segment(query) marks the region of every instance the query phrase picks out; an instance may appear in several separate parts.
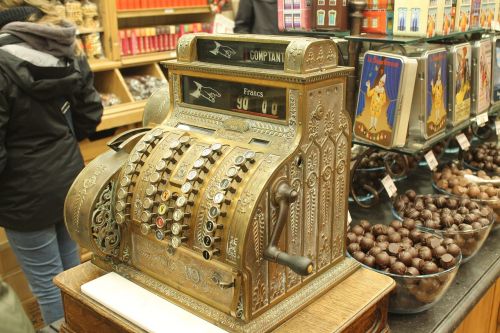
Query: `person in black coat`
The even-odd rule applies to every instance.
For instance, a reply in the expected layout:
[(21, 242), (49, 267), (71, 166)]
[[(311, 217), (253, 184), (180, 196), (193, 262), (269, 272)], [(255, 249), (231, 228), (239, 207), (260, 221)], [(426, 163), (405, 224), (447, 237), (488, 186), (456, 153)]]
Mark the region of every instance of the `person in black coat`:
[(62, 317), (63, 311), (60, 292), (52, 282), (53, 277), (62, 271), (79, 264), (79, 253), (75, 242), (70, 239), (63, 220), (63, 209), (66, 193), (84, 165), (78, 142), (93, 133), (100, 121), (103, 110), (99, 94), (93, 87), (93, 75), (85, 58), (78, 55), (75, 44), (75, 27), (55, 16), (52, 4), (46, 0), (8, 0), (0, 5), (0, 226), (4, 227), (10, 244), (22, 268), (39, 303), (44, 321), (48, 324)]
[(241, 33), (262, 34), (275, 35), (279, 33), (278, 24), (278, 19), (277, 0), (241, 0), (239, 6), (235, 20), (234, 33)]

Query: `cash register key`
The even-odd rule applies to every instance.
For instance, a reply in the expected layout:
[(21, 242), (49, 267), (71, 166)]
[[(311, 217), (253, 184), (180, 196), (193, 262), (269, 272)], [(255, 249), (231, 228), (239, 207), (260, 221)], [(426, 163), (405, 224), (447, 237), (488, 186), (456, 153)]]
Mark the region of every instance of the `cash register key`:
[(150, 143), (154, 140), (154, 136), (150, 133), (146, 134), (143, 138), (142, 141), (146, 143)]
[(158, 213), (159, 215), (163, 215), (167, 213), (167, 211), (172, 210), (172, 208), (171, 207), (167, 207), (167, 205), (163, 203), (158, 206)]
[(208, 212), (209, 217), (213, 218), (214, 219), (218, 217), (219, 216), (225, 216), (226, 214), (226, 212), (221, 210), (221, 209), (215, 206), (211, 206)]
[(207, 220), (205, 223), (204, 227), (205, 231), (209, 233), (213, 232), (218, 229), (222, 229), (223, 227), (223, 225), (222, 224), (218, 224), (211, 220)]
[(193, 167), (195, 169), (199, 169), (204, 172), (208, 172), (208, 169), (205, 165), (205, 160), (203, 158), (199, 158), (194, 162)]
[(194, 201), (193, 200), (189, 200), (187, 197), (183, 196), (179, 196), (176, 201), (176, 206), (179, 208), (181, 208), (187, 205), (193, 205), (194, 203)]
[(169, 160), (173, 163), (176, 163), (176, 160), (173, 158), (174, 154), (172, 150), (167, 150), (165, 151), (164, 151), (162, 156), (162, 160)]
[(211, 164), (215, 162), (215, 160), (213, 156), (214, 153), (212, 149), (210, 148), (206, 148), (202, 150), (201, 156), (209, 160)]
[(191, 215), (191, 213), (190, 212), (186, 212), (180, 209), (176, 209), (173, 214), (173, 217), (174, 221), (182, 221), (185, 217), (189, 218)]
[(148, 145), (144, 142), (140, 142), (136, 145), (135, 149), (137, 152), (142, 153), (146, 152), (147, 151)]
[(175, 140), (171, 142), (169, 146), (170, 149), (176, 151), (180, 153), (182, 153), (182, 145), (180, 141), (179, 140)]
[(163, 129), (159, 128), (157, 128), (153, 131), (152, 135), (156, 138), (160, 138), (162, 137), (164, 132)]
[(146, 191), (145, 191), (147, 196), (154, 196), (157, 192), (158, 191), (157, 186), (153, 184), (149, 184), (146, 189)]
[(240, 182), (242, 180), (240, 176), (238, 174), (239, 171), (237, 167), (233, 166), (231, 166), (226, 172), (226, 176), (229, 178), (236, 180), (238, 182)]
[(186, 147), (189, 147), (190, 145), (191, 138), (188, 136), (181, 136), (183, 137), (179, 138), (179, 142)]
[(117, 197), (120, 199), (124, 199), (131, 193), (129, 192), (128, 192), (126, 188), (119, 188), (119, 190), (117, 192)]
[(121, 200), (117, 202), (115, 206), (116, 211), (120, 212), (124, 211), (127, 206), (130, 206), (130, 204), (125, 202)]
[(218, 143), (213, 143), (215, 144), (212, 144), (210, 148), (212, 148), (210, 149), (216, 153), (216, 154), (220, 155), (222, 152), (222, 144)]
[(236, 190), (235, 188), (231, 186), (231, 180), (227, 178), (225, 178), (221, 180), (218, 187), (219, 187), (220, 190), (224, 191), (228, 191), (235, 194)]
[(241, 156), (237, 156), (234, 161), (234, 164), (240, 168), (243, 172), (247, 172), (248, 170), (248, 168), (245, 163), (246, 163), (247, 160), (246, 159), (243, 155), (239, 155)]
[(213, 256), (221, 254), (219, 249), (214, 249), (212, 250), (203, 250), (202, 254), (204, 259), (207, 260), (213, 259), (212, 258)]
[(186, 178), (187, 178), (188, 181), (193, 181), (200, 182), (201, 184), (202, 179), (200, 178), (199, 173), (197, 170), (193, 169), (189, 171)]
[(155, 235), (156, 239), (160, 240), (160, 241), (164, 239), (165, 237), (165, 232), (162, 230), (159, 229), (155, 231)]
[(163, 228), (165, 226), (166, 222), (164, 218), (160, 216), (158, 216), (155, 221), (155, 223), (158, 229), (159, 228)]
[(146, 223), (150, 222), (151, 218), (156, 214), (146, 211), (143, 211), (141, 214), (141, 221), (145, 223)]
[(141, 155), (138, 153), (137, 152), (133, 153), (133, 154), (129, 156), (129, 162), (136, 164), (140, 162), (141, 160)]
[(207, 235), (206, 234), (203, 238), (203, 243), (205, 247), (209, 248), (213, 246), (216, 242), (220, 242), (221, 238), (222, 237), (214, 237)]
[(165, 160), (159, 160), (156, 165), (156, 171), (161, 172), (166, 171), (170, 172), (170, 169), (168, 167), (168, 162)]
[(173, 236), (171, 240), (171, 244), (173, 248), (177, 248), (181, 246), (182, 243), (187, 241), (187, 237), (185, 237)]
[(179, 224), (181, 223), (174, 222), (171, 227), (172, 234), (177, 235), (178, 235), (184, 230), (188, 229), (189, 227), (189, 225), (185, 224)]
[(223, 192), (219, 192), (215, 194), (213, 200), (214, 204), (219, 204), (224, 203), (228, 204), (232, 201), (230, 199), (226, 198), (225, 194)]
[(155, 224), (143, 223), (142, 223), (140, 227), (140, 230), (143, 235), (147, 235), (151, 230), (152, 228), (156, 226)]
[(251, 163), (254, 163), (255, 161), (256, 153), (253, 151), (248, 151), (244, 153), (245, 158)]
[(162, 179), (161, 174), (157, 172), (154, 172), (150, 175), (149, 180), (150, 182), (154, 184), (158, 183)]
[(160, 201), (167, 202), (172, 196), (171, 192), (168, 190), (164, 190), (161, 195), (160, 199), (162, 200)]
[(129, 186), (131, 183), (131, 178), (127, 176), (123, 176), (120, 181), (120, 185), (123, 187)]
[(185, 182), (181, 187), (181, 192), (185, 194), (191, 193), (195, 194), (199, 191), (193, 187), (192, 183), (188, 182)]
[(115, 216), (116, 223), (120, 225), (124, 223), (126, 221), (126, 217), (130, 215), (127, 214), (119, 213), (118, 212)]
[(151, 198), (145, 198), (143, 201), (143, 205), (142, 205), (144, 209), (149, 209), (153, 206), (154, 202)]
[(124, 172), (126, 175), (130, 175), (136, 173), (136, 165), (135, 165), (131, 163), (130, 163), (125, 167)]

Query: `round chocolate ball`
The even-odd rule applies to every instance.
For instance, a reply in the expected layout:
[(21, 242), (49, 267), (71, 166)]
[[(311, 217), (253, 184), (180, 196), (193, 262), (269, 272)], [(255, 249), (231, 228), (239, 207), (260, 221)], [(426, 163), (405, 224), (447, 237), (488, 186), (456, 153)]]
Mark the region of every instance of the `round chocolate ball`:
[(422, 268), (422, 272), (425, 274), (434, 274), (438, 272), (438, 267), (434, 262), (430, 261), (426, 261), (423, 266)]
[(396, 230), (396, 231), (400, 228), (402, 227), (402, 222), (398, 220), (393, 220), (392, 222), (391, 220), (390, 226)]
[(347, 235), (347, 240), (348, 244), (355, 243), (357, 240), (357, 235), (352, 232), (348, 232)]
[(375, 257), (378, 253), (382, 252), (382, 249), (380, 247), (376, 246), (375, 246), (371, 248), (368, 253), (372, 256)]
[(406, 273), (407, 275), (416, 276), (420, 275), (420, 273), (418, 269), (414, 267), (407, 267)]
[(375, 243), (373, 239), (367, 237), (363, 237), (360, 242), (360, 246), (363, 251), (366, 252), (370, 250), (374, 245)]
[(406, 250), (399, 253), (398, 256), (399, 261), (400, 261), (407, 266), (411, 266), (412, 258), (413, 260), (412, 254), (408, 251)]
[(360, 236), (364, 234), (364, 229), (360, 225), (356, 225), (354, 226), (353, 226), (351, 231), (357, 235), (358, 236)]
[(432, 252), (434, 257), (437, 259), (441, 257), (442, 256), (447, 253), (447, 251), (445, 247), (440, 245), (440, 246), (433, 248)]
[(425, 262), (423, 259), (417, 257), (412, 259), (411, 266), (416, 268), (420, 270), (423, 266)]
[(377, 241), (376, 246), (380, 247), (383, 251), (387, 250), (388, 246), (389, 246), (389, 242), (387, 241), (383, 241), (385, 242), (378, 242)]
[(382, 224), (375, 224), (372, 228), (371, 230), (374, 235), (377, 236), (382, 235), (386, 235), (387, 233), (387, 226), (386, 226)]
[(414, 229), (410, 231), (410, 233), (409, 238), (415, 243), (420, 242), (421, 238), (421, 233), (418, 229)]
[(364, 235), (364, 237), (371, 238), (371, 239), (375, 240), (375, 236), (370, 232), (365, 232)]
[(416, 225), (415, 224), (415, 220), (409, 218), (405, 218), (403, 221), (403, 227), (411, 231), (411, 230), (415, 229)]
[(407, 237), (409, 237), (410, 231), (406, 228), (402, 227), (398, 229), (398, 233), (400, 234), (402, 238)]
[(402, 249), (401, 245), (398, 243), (389, 243), (388, 249), (387, 250), (389, 254), (393, 256), (397, 256)]
[(389, 233), (388, 240), (391, 243), (397, 243), (401, 242), (402, 237), (401, 236), (399, 233), (395, 232), (394, 232), (390, 234)]
[(375, 257), (371, 255), (368, 255), (364, 257), (362, 261), (364, 264), (370, 267), (374, 267), (375, 265)]
[(361, 251), (357, 251), (352, 254), (353, 258), (360, 262), (362, 262), (366, 255)]
[(408, 198), (410, 201), (414, 201), (417, 196), (416, 192), (415, 191), (410, 189), (405, 192), (405, 194)]
[(376, 263), (379, 267), (384, 268), (388, 267), (390, 262), (390, 255), (385, 252), (379, 252), (375, 257)]
[(390, 267), (390, 269), (391, 273), (400, 275), (404, 275), (406, 272), (406, 268), (405, 264), (399, 261), (395, 261)]
[(361, 248), (359, 243), (352, 243), (347, 246), (347, 248), (348, 252), (352, 254), (354, 254), (356, 252), (361, 251)]
[(378, 235), (376, 238), (377, 242), (381, 242), (388, 241), (388, 236), (386, 235)]
[(430, 248), (426, 246), (423, 246), (418, 250), (419, 256), (422, 259), (426, 261), (432, 260), (432, 252)]
[(448, 269), (454, 266), (456, 262), (455, 258), (450, 254), (448, 252), (440, 257), (440, 264), (444, 269)]
[(449, 244), (446, 247), (447, 252), (454, 257), (457, 257), (460, 253), (460, 248), (457, 244), (453, 243)]

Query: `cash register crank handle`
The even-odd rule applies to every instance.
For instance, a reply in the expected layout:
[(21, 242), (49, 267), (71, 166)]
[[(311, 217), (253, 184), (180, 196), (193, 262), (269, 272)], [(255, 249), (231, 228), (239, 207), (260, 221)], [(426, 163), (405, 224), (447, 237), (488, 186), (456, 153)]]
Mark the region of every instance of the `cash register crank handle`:
[(294, 202), (297, 199), (298, 193), (292, 189), (290, 185), (284, 181), (282, 181), (276, 186), (275, 199), (279, 206), (279, 211), (278, 220), (273, 229), (269, 245), (264, 251), (264, 258), (269, 261), (277, 263), (288, 267), (298, 274), (304, 276), (311, 274), (313, 270), (313, 265), (311, 259), (301, 256), (291, 255), (278, 249), (278, 243), (287, 220), (290, 204)]

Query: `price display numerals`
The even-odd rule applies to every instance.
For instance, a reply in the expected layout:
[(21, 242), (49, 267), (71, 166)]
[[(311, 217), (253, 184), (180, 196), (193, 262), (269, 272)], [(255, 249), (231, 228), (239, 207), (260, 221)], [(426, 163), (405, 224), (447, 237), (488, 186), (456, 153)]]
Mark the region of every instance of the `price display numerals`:
[(260, 105), (260, 111), (258, 107), (254, 110), (250, 110), (250, 98), (247, 96), (239, 96), (236, 100), (236, 109), (244, 111), (250, 111), (248, 110), (255, 112), (260, 112), (263, 114), (270, 114), (274, 116), (278, 116), (278, 103), (274, 101), (270, 101), (267, 99), (263, 99)]

